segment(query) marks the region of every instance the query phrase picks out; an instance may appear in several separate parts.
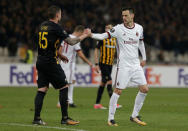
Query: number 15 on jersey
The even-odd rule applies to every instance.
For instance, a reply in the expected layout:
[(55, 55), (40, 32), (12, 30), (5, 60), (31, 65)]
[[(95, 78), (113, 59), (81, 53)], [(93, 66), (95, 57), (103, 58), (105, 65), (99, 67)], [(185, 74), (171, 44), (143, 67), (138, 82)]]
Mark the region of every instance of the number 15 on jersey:
[(39, 32), (39, 48), (46, 49), (48, 45), (48, 41), (47, 38), (48, 32)]

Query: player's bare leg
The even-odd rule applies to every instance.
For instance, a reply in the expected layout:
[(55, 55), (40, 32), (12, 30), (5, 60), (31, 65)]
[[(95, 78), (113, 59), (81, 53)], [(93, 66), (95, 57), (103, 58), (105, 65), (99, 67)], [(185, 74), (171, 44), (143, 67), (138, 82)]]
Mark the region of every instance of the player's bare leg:
[(122, 89), (115, 88), (115, 89), (111, 97), (109, 105), (109, 109), (108, 124), (110, 126), (118, 126), (114, 119), (114, 117), (116, 110), (117, 106), (117, 102), (122, 92)]
[(139, 91), (136, 97), (134, 107), (133, 112), (130, 118), (131, 121), (135, 122), (140, 125), (144, 126), (147, 125), (147, 124), (140, 119), (139, 114), (140, 111), (142, 107), (146, 96), (148, 91), (149, 91), (149, 87), (148, 89), (147, 85), (141, 85), (143, 86), (139, 86)]
[(62, 117), (61, 124), (74, 125), (81, 123), (78, 121), (76, 121), (72, 119), (69, 117), (68, 116), (68, 85), (65, 86), (61, 88), (60, 87), (59, 94), (59, 99), (61, 107)]
[(38, 88), (38, 89), (35, 99), (35, 110), (34, 119), (32, 123), (36, 125), (45, 125), (47, 124), (43, 121), (42, 120), (40, 117), (40, 113), (42, 109), (43, 102), (46, 92), (47, 94), (48, 88), (49, 87), (41, 87), (43, 88)]

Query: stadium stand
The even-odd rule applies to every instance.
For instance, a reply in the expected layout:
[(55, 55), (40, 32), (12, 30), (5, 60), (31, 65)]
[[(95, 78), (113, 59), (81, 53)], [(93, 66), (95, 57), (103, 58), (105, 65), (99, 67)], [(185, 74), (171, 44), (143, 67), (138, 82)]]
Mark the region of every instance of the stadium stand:
[[(145, 40), (148, 58), (148, 62), (152, 64), (171, 64), (175, 63), (182, 64), (188, 64), (188, 30), (187, 32), (188, 23), (186, 22), (188, 15), (186, 15), (188, 7), (187, 8), (186, 0), (182, 0), (181, 2), (174, 0), (152, 0), (154, 1), (146, 0), (129, 0), (124, 1), (120, 0), (116, 0), (116, 4), (114, 4), (114, 1), (104, 0), (103, 1), (97, 0), (87, 0), (87, 3), (83, 0), (75, 1), (66, 0), (62, 1), (46, 0), (41, 1), (23, 0), (11, 0), (11, 2), (4, 0), (0, 0), (0, 48), (1, 63), (15, 62), (19, 62), (21, 49), (25, 43), (30, 47), (32, 47), (36, 57), (36, 45), (33, 41), (34, 35), (38, 26), (46, 17), (44, 13), (48, 6), (53, 4), (58, 5), (63, 9), (63, 20), (61, 23), (64, 28), (70, 33), (76, 25), (81, 24), (92, 29), (94, 33), (95, 32), (103, 32), (104, 25), (108, 23), (117, 24), (122, 20), (120, 14), (122, 5), (131, 6), (135, 7), (136, 13), (136, 21), (144, 26)], [(95, 46), (95, 41), (88, 39), (81, 44), (84, 53), (89, 59), (92, 53)]]

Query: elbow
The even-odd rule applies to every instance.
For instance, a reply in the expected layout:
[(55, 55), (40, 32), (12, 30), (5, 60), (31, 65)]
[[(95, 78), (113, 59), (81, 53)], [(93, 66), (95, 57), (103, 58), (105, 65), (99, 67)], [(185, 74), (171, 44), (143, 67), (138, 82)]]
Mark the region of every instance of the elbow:
[(72, 45), (70, 46), (74, 45), (74, 44), (71, 38), (69, 36), (68, 38), (64, 40), (67, 44)]
[(66, 39), (65, 42), (70, 45), (72, 46), (73, 45), (69, 39)]
[(71, 38), (69, 37), (66, 39), (65, 40), (68, 44), (73, 46), (74, 45), (81, 41), (81, 39), (79, 38)]
[(79, 52), (78, 55), (80, 58), (84, 58), (83, 57)]

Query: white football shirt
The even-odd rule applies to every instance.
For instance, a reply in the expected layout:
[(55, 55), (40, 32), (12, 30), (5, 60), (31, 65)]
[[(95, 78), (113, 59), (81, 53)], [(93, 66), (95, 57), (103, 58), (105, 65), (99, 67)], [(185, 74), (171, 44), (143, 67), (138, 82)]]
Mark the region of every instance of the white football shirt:
[(117, 49), (118, 63), (118, 67), (124, 66), (128, 66), (133, 67), (131, 66), (136, 66), (140, 65), (139, 55), (138, 51), (139, 47), (139, 41), (143, 39), (143, 27), (140, 25), (136, 23), (134, 23), (134, 27), (132, 28), (125, 27), (125, 25), (123, 24), (119, 24), (112, 28), (108, 33), (110, 36), (111, 37), (116, 37), (117, 39)]
[[(68, 83), (72, 83), (72, 80), (75, 80), (74, 71), (75, 73), (75, 63), (77, 51), (81, 50), (80, 43), (78, 43), (72, 46), (63, 41), (61, 44), (62, 48), (63, 46), (62, 54), (68, 58), (69, 60), (69, 62), (67, 63), (63, 63), (65, 62), (61, 61), (60, 64), (65, 73)], [(68, 35), (72, 38), (76, 38), (76, 36), (72, 35)]]
[[(68, 58), (70, 63), (74, 62), (75, 63), (77, 51), (81, 50), (80, 43), (80, 42), (72, 46), (63, 41), (61, 44), (62, 48), (63, 46), (62, 54)], [(73, 35), (69, 35), (71, 39), (72, 38), (76, 38), (77, 37)]]

